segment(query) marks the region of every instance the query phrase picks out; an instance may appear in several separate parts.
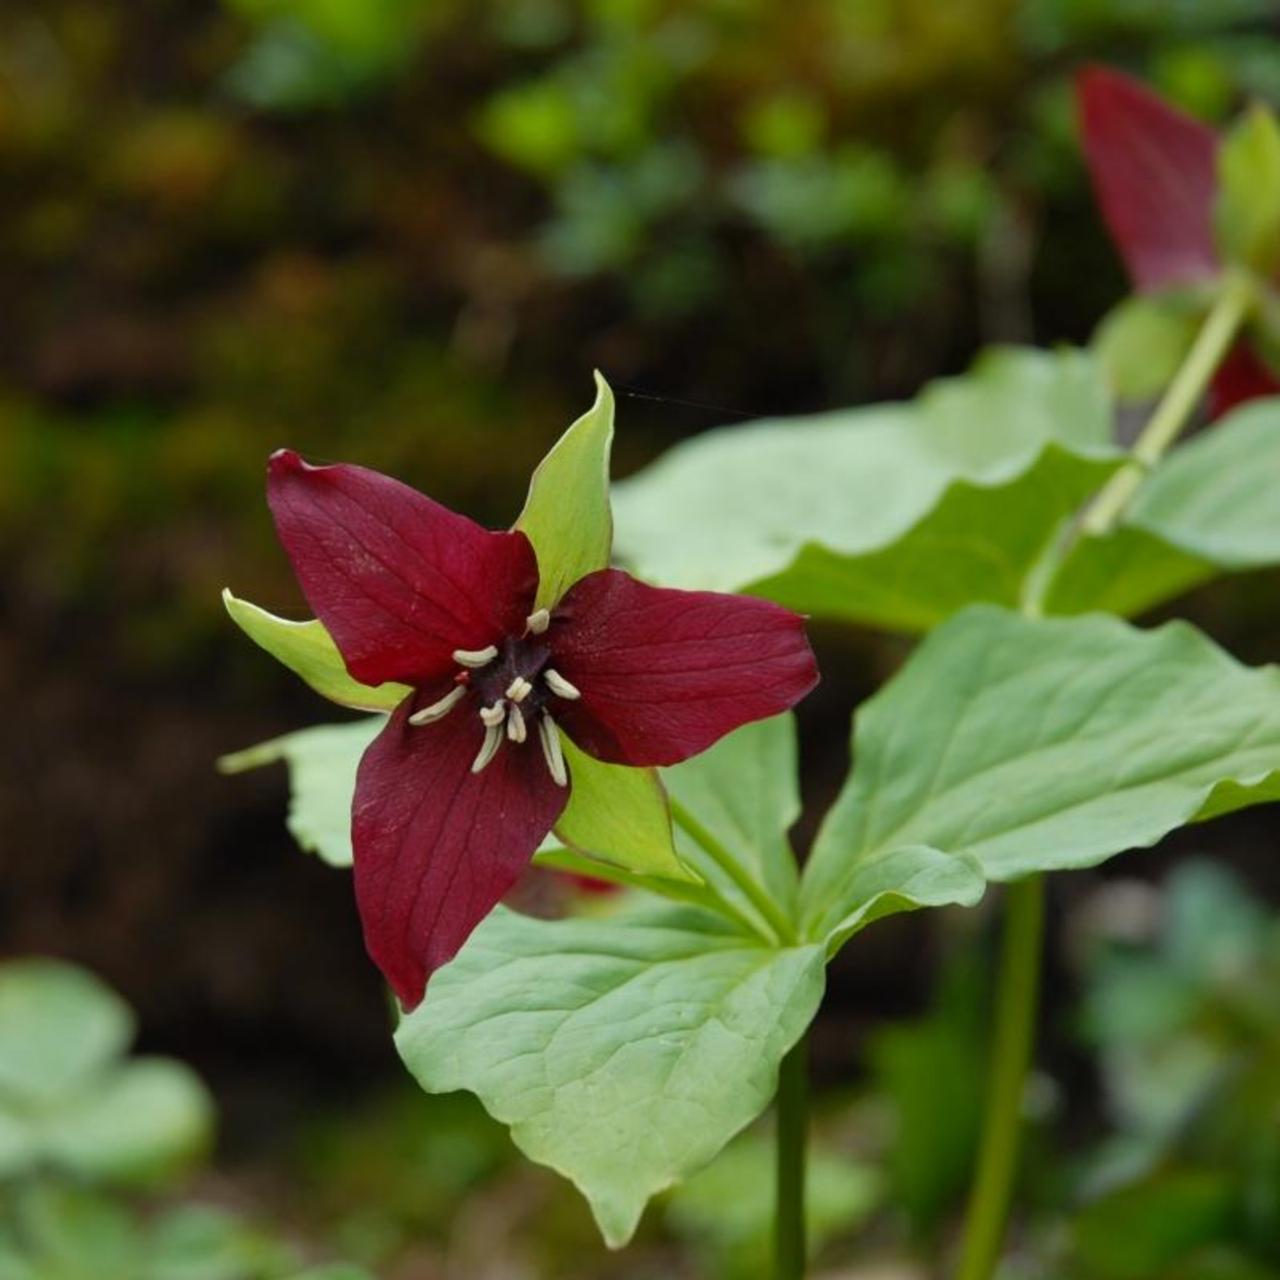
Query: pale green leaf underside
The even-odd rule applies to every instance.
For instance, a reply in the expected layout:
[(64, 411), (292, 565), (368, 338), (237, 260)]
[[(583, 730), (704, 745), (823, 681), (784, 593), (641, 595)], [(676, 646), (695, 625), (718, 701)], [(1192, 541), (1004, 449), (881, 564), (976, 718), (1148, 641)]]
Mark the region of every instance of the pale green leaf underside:
[(915, 401), (724, 429), (678, 447), (644, 472), (614, 489), (619, 551), (645, 575), (675, 586), (763, 592), (801, 608), (913, 629), (928, 625), (955, 603), (984, 592), (1009, 601), (1031, 558), (1044, 546), (1063, 517), (1115, 469), (1118, 453), (1110, 442), (1111, 412), (1099, 371), (1087, 353), (1043, 353), (1010, 349), (988, 353), (967, 376), (931, 384)]
[(233, 773), (282, 761), (289, 767), (290, 796), (287, 826), (300, 847), (335, 867), (348, 867), (352, 864), (351, 815), (359, 759), (386, 722), (385, 716), (372, 716), (348, 723), (324, 725), (300, 730), (219, 759), (221, 771)]
[(588, 1199), (606, 1241), (615, 1248), (628, 1241), (649, 1198), (707, 1162), (766, 1106), (775, 1091), (778, 1063), (815, 1014), (824, 984), (824, 951), (817, 945), (776, 951), (756, 944), (697, 910), (665, 907), (599, 920), (537, 921), (499, 908), (474, 933), (456, 959), (432, 978), (425, 1001), (402, 1021), (396, 1039), (401, 1055), (424, 1089), (436, 1093), (468, 1088), (505, 1125), (526, 1155), (571, 1179)]
[(568, 803), (555, 827), (555, 835), (572, 849), (618, 865), (631, 872), (677, 880), (697, 880), (698, 876), (683, 865), (674, 844), (669, 803), (657, 771), (603, 763), (582, 751), (562, 733), (561, 740), (570, 777), (571, 790)]
[(1243, 667), (1188, 624), (1174, 623), (1149, 633), (1104, 616), (1034, 621), (991, 607), (978, 605), (956, 616), (927, 638), (894, 680), (860, 709), (854, 728), (854, 771), (823, 825), (801, 886), (802, 915), (815, 934), (838, 927), (853, 887), (867, 863), (910, 847), (975, 858), (989, 879), (1008, 880), (1036, 872), (1094, 865), (1126, 849), (1149, 846), (1181, 824), (1276, 797), (1280, 767), (1280, 673)]
[(360, 710), (391, 711), (411, 692), (406, 686), (388, 682), (375, 688), (358, 683), (348, 674), (338, 649), (324, 626), (317, 620), (302, 622), (282, 619), (224, 589), (223, 602), (230, 616), (253, 641), (297, 675), (317, 693), (338, 704)]
[(614, 425), (614, 397), (603, 377), (595, 373), (597, 395), (593, 406), (570, 426), (534, 471), (524, 508), (514, 526), (525, 533), (533, 544), (539, 567), (538, 607), (551, 608), (578, 579), (609, 564), (613, 530), (609, 499), (609, 467)]

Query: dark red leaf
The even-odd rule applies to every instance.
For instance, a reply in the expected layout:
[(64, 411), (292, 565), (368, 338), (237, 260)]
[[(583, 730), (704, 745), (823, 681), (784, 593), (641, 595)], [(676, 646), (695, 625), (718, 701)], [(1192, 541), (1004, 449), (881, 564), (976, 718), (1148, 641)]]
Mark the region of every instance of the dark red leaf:
[(295, 453), (281, 449), (271, 457), (268, 470), (268, 498), (280, 536), (310, 606), (331, 633), (354, 679), (373, 685), (392, 680), (416, 685), (452, 670), (451, 653), (457, 649), (481, 649), (522, 628), (536, 593), (537, 569), (533, 550), (523, 532), (491, 532), (388, 476), (352, 465), (310, 466)]
[(582, 692), (579, 701), (556, 701), (553, 711), (572, 739), (587, 752), (605, 761), (636, 766), (671, 765), (692, 756), (742, 724), (775, 715), (793, 706), (815, 686), (819, 677), (801, 617), (772, 603), (724, 594), (660, 589), (640, 583), (621, 571), (608, 569), (589, 574), (571, 588), (554, 615), (551, 645), (556, 669)]
[(1280, 381), (1245, 342), (1241, 341), (1234, 346), (1217, 370), (1212, 381), (1210, 395), (1210, 417), (1217, 419), (1239, 405), (1253, 399), (1280, 394)]
[(466, 701), (438, 723), (415, 728), (406, 722), (412, 710), (433, 701), (449, 688), (446, 682), (405, 701), (366, 752), (359, 767), (353, 811), (354, 876), (357, 901), (368, 952), (407, 1009), (419, 1004), (429, 975), (453, 957), (476, 926), (512, 887), (568, 801), (568, 788), (554, 784), (537, 741), (505, 743), (481, 774), (470, 772), (483, 738), (483, 726)]
[(1217, 188), (1216, 157), (1219, 139), (1210, 128), (1174, 108), (1135, 79), (1104, 67), (1089, 67), (1079, 73), (1076, 83), (1081, 130), (1086, 158), (1102, 213), (1136, 288), (1151, 291), (1213, 279), (1220, 270), (1213, 237), (1213, 209)]

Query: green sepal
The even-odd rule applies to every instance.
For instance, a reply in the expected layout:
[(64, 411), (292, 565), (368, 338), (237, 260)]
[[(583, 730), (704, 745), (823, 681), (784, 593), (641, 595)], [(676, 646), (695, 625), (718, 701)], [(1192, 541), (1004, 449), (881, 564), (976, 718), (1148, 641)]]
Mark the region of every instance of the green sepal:
[(570, 798), (555, 827), (555, 835), (569, 847), (591, 857), (619, 865), (626, 871), (678, 881), (700, 882), (700, 877), (683, 864), (675, 848), (670, 809), (665, 789), (655, 769), (636, 768), (605, 763), (585, 753), (562, 733), (561, 740), (571, 782)]
[(1255, 102), (1225, 137), (1218, 152), (1219, 195), (1215, 211), (1215, 230), (1220, 253), (1227, 262), (1242, 265), (1269, 279), (1280, 265), (1280, 125), (1271, 109)]
[(540, 577), (535, 607), (551, 609), (578, 579), (608, 565), (612, 545), (613, 527), (609, 496), (609, 467), (614, 424), (614, 397), (602, 374), (595, 372), (597, 395), (593, 406), (569, 427), (534, 471), (525, 505), (514, 527), (528, 535), (536, 553)]
[(258, 645), (297, 675), (316, 692), (330, 701), (355, 709), (373, 711), (391, 711), (411, 692), (407, 686), (388, 682), (375, 688), (355, 681), (348, 673), (344, 662), (332, 638), (319, 620), (301, 622), (282, 619), (247, 601), (235, 597), (229, 589), (223, 589), (223, 603), (234, 622)]

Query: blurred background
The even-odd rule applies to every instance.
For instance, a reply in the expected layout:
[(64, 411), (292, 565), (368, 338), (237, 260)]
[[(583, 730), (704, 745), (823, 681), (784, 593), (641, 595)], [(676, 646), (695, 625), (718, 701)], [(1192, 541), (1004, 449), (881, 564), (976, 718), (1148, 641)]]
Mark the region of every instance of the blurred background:
[[(263, 462), (277, 445), (386, 469), (495, 526), (512, 520), (533, 464), (591, 398), (594, 365), (619, 392), (618, 475), (710, 425), (912, 394), (928, 378), (961, 370), (985, 342), (1082, 342), (1125, 285), (1092, 205), (1075, 140), (1069, 75), (1086, 58), (1121, 64), (1207, 120), (1226, 119), (1249, 94), (1280, 102), (1279, 6), (1272, 0), (550, 0), (6, 0), (0, 15), (0, 676), (8, 727), (0, 738), (0, 947), (5, 955), (55, 954), (88, 966), (139, 1011), (142, 1048), (187, 1060), (211, 1086), (220, 1119), (215, 1161), (147, 1196), (205, 1197), (275, 1224), (310, 1259), (348, 1258), (387, 1278), (735, 1276), (757, 1249), (755, 1200), (726, 1228), (719, 1210), (758, 1178), (763, 1149), (747, 1143), (712, 1180), (653, 1214), (632, 1254), (608, 1258), (573, 1193), (520, 1161), (466, 1099), (426, 1100), (409, 1088), (392, 1051), (381, 984), (363, 957), (346, 877), (295, 850), (283, 828), (283, 775), (216, 776), (218, 754), (332, 715), (228, 624), (218, 597), (222, 586), (293, 617), (303, 609), (264, 509)], [(1033, 1198), (1060, 1205), (1092, 1177), (1133, 1197), (1132, 1153), (1244, 1050), (1276, 1067), (1280, 1011), (1245, 1016), (1230, 1002), (1280, 974), (1275, 818), (1263, 808), (1095, 874), (1058, 878)], [(817, 1037), (815, 1071), (825, 1090), (832, 1275), (915, 1277), (944, 1233), (965, 1182), (979, 1082), (988, 929), (979, 914), (880, 926), (843, 956)], [(1217, 1129), (1148, 1204), (1096, 1200), (1122, 1221), (1229, 1220), (1218, 1278), (1280, 1275), (1280, 1137), (1243, 1172)], [(842, 777), (849, 710), (901, 660), (901, 642), (829, 629), (818, 636), (828, 680), (804, 713), (806, 792), (817, 812)], [(1245, 659), (1276, 658), (1275, 579), (1203, 590), (1186, 608)], [(1025, 1275), (1069, 1233), (1075, 1277), (1168, 1277), (1168, 1252), (1111, 1258), (1104, 1228), (1045, 1219)], [(1195, 904), (1212, 900), (1242, 938), (1224, 959)], [(1280, 1127), (1280, 1102), (1261, 1085), (1245, 1129)], [(1165, 1002), (1138, 1049), (1127, 1040), (1155, 990)], [(1243, 1226), (1222, 1187), (1275, 1215)]]

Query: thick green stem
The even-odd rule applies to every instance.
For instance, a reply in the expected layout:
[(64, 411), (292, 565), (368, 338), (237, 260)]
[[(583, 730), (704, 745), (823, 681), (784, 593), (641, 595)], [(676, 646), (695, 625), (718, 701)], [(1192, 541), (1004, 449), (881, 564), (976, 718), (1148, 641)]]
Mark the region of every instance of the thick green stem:
[(795, 926), (782, 909), (769, 894), (739, 863), (728, 849), (687, 809), (672, 797), (670, 804), (673, 819), (708, 855), (744, 894), (765, 923), (776, 935), (776, 941), (784, 946), (793, 945), (797, 938)]
[(807, 1036), (801, 1038), (783, 1059), (780, 1068), (776, 1105), (776, 1191), (774, 1247), (774, 1280), (804, 1280), (807, 1260), (805, 1213), (805, 1192), (808, 1120), (808, 1059)]
[(1044, 877), (1039, 875), (1008, 885), (999, 968), (992, 1057), (987, 1069), (987, 1091), (978, 1164), (968, 1207), (957, 1280), (989, 1280), (999, 1257), (1018, 1163), (1026, 1078), (1030, 1066), (1037, 1012), (1045, 909)]
[(1083, 531), (1097, 536), (1113, 529), (1149, 471), (1182, 432), (1257, 298), (1255, 286), (1250, 276), (1237, 272), (1229, 274), (1191, 349), (1133, 447), (1130, 462), (1112, 477), (1090, 508), (1083, 521)]

